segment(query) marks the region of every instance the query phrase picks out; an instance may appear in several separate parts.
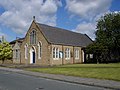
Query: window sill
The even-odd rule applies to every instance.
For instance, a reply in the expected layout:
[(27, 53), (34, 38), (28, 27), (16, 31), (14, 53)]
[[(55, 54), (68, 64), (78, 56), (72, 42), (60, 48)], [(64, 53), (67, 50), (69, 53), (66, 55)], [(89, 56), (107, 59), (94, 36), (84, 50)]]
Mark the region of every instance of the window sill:
[(41, 57), (37, 58), (40, 59), (41, 59)]
[(79, 58), (75, 58), (75, 60), (79, 60)]
[(59, 58), (53, 58), (53, 60), (59, 60)]
[(70, 58), (65, 58), (65, 60), (70, 60)]

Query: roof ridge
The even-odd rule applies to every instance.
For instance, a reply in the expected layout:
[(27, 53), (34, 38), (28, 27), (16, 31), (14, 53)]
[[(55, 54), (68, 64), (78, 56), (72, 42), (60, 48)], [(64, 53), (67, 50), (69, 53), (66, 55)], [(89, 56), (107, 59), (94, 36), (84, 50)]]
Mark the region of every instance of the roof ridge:
[(84, 34), (79, 33), (64, 29), (58, 27), (50, 26), (45, 24), (37, 23), (36, 21), (36, 23), (39, 27), (41, 31), (49, 42), (51, 43), (58, 44), (70, 45), (75, 46), (80, 46), (84, 47), (91, 43), (93, 42), (89, 39), (91, 38), (89, 38)]
[(59, 28), (61, 27), (51, 26), (49, 25), (36, 22), (37, 24), (42, 25), (49, 27), (54, 28), (58, 30), (69, 31), (67, 32), (79, 34), (82, 35), (86, 35), (78, 32), (75, 32), (67, 29)]
[(10, 41), (10, 44), (17, 42), (16, 41), (20, 42), (24, 42), (22, 41), (26, 38), (24, 37), (22, 38), (20, 38)]

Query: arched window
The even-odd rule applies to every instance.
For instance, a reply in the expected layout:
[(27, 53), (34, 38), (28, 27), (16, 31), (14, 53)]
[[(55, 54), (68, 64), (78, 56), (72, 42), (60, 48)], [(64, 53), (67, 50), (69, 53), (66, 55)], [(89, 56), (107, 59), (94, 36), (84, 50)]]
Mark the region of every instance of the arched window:
[(70, 49), (68, 47), (68, 58), (69, 60), (71, 56), (70, 52)]
[(65, 49), (65, 57), (66, 59), (68, 55), (67, 54), (67, 49)]
[(18, 59), (18, 49), (16, 49), (15, 53), (16, 51), (16, 59)]
[(59, 48), (56, 48), (56, 58), (59, 58)]
[(59, 48), (54, 47), (53, 50), (53, 58), (55, 59), (59, 59)]
[(70, 59), (70, 50), (71, 49), (67, 48), (65, 50), (65, 57), (66, 59)]
[(42, 53), (42, 43), (40, 41), (38, 44), (38, 58), (41, 59)]
[(30, 44), (36, 44), (36, 31), (34, 29), (30, 34)]
[(28, 57), (28, 45), (26, 43), (25, 48), (25, 59), (29, 58)]
[(56, 48), (54, 46), (53, 51), (53, 58), (57, 57), (56, 56)]
[(75, 59), (79, 59), (79, 49), (75, 49)]

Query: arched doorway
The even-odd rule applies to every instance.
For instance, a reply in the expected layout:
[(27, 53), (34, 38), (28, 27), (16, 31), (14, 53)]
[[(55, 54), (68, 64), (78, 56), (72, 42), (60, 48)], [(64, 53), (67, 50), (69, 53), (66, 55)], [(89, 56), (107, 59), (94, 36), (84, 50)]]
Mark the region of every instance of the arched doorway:
[(30, 64), (34, 64), (36, 60), (36, 56), (35, 47), (32, 47), (30, 50)]

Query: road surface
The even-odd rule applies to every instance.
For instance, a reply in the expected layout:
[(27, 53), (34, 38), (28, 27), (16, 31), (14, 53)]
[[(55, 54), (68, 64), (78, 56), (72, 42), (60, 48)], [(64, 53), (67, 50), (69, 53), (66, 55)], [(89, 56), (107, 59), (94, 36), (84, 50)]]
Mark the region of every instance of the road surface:
[(103, 88), (98, 87), (88, 86), (84, 85), (76, 84), (65, 82), (54, 80), (43, 78), (31, 76), (17, 73), (13, 72), (1, 71), (0, 69), (0, 90), (108, 90)]

